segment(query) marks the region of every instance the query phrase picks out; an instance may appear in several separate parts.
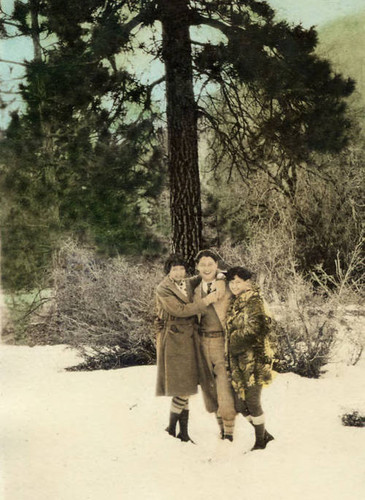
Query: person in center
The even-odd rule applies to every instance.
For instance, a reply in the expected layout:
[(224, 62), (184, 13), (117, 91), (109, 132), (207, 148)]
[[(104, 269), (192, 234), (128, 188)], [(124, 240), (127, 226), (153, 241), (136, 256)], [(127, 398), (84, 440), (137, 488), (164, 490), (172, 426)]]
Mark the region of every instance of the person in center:
[[(223, 294), (220, 293), (217, 300), (199, 314), (199, 332), (202, 351), (215, 384), (214, 388), (217, 408), (216, 415), (220, 430), (221, 439), (233, 440), (234, 423), (236, 414), (234, 402), (234, 394), (226, 370), (224, 346), (225, 346), (224, 328), (226, 312), (230, 301), (231, 293), (226, 285), (224, 279), (217, 283), (219, 257), (216, 253), (210, 250), (201, 250), (197, 255), (195, 260), (197, 269), (202, 280), (200, 284), (195, 288), (194, 293), (195, 300), (203, 299), (208, 297), (218, 289), (218, 285), (223, 285)], [(208, 395), (202, 385), (203, 396), (207, 401)]]
[(264, 302), (260, 294), (259, 287), (253, 282), (251, 272), (242, 267), (234, 267), (228, 270), (226, 278), (233, 296), (226, 317), (226, 349), (227, 367), (231, 377), (231, 381), (235, 394), (236, 410), (248, 419), (255, 429), (255, 443), (252, 450), (264, 449), (269, 442), (275, 438), (265, 430), (265, 418), (261, 403), (261, 393), (263, 387), (272, 381), (272, 368), (275, 349), (275, 340), (272, 325), (272, 320), (265, 310)]

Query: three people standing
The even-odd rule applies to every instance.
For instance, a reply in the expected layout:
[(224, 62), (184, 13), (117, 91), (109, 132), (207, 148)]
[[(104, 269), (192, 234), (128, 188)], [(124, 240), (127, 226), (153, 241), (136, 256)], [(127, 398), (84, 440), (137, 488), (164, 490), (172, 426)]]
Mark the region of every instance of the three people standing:
[(233, 441), (234, 422), (236, 413), (242, 413), (255, 427), (256, 440), (253, 450), (265, 448), (267, 443), (274, 438), (265, 430), (264, 416), (261, 404), (261, 387), (270, 382), (274, 348), (270, 319), (265, 312), (264, 304), (257, 286), (253, 283), (251, 273), (244, 268), (236, 267), (228, 271), (227, 279), (218, 272), (218, 255), (209, 250), (203, 250), (196, 256), (196, 266), (200, 276), (185, 280), (186, 266), (180, 257), (172, 256), (166, 263), (165, 269), (168, 275), (157, 288), (158, 327), (157, 344), (157, 362), (158, 370), (157, 395), (173, 395), (168, 433), (176, 437), (176, 423), (180, 422), (180, 432), (178, 436), (182, 441), (190, 441), (187, 426), (189, 412), (188, 407), (188, 396), (195, 393), (200, 382), (208, 411), (215, 411), (222, 439)]

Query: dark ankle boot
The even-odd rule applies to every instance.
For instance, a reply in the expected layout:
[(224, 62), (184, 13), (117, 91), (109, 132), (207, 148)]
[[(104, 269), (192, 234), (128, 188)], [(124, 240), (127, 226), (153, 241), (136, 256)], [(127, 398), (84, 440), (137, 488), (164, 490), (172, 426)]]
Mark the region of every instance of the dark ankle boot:
[(254, 445), (252, 449), (250, 450), (252, 451), (260, 449), (265, 449), (268, 442), (274, 440), (274, 437), (269, 433), (265, 430), (265, 425), (263, 424), (259, 424), (261, 425), (254, 425), (255, 429), (256, 440)]
[(266, 444), (275, 439), (269, 432), (265, 430), (265, 438)]
[(189, 442), (189, 441), (195, 444), (189, 436), (188, 433), (189, 410), (184, 409), (181, 413), (180, 416), (179, 421), (180, 427), (180, 431), (177, 437), (182, 441), (185, 442)]
[(180, 414), (174, 412), (170, 412), (169, 424), (167, 428), (165, 429), (171, 436), (176, 437), (176, 427), (178, 420), (179, 422)]
[[(275, 439), (265, 428), (264, 440), (265, 438), (266, 444)], [(255, 426), (251, 420), (247, 418), (247, 417), (251, 416), (249, 414), (245, 414), (241, 412), (243, 416), (247, 419), (248, 419), (249, 422), (254, 428)]]
[(255, 431), (255, 439), (256, 437), (255, 443), (252, 449), (253, 450), (259, 449), (263, 449), (266, 447), (265, 434), (265, 426), (264, 424), (260, 424), (258, 425), (254, 425)]

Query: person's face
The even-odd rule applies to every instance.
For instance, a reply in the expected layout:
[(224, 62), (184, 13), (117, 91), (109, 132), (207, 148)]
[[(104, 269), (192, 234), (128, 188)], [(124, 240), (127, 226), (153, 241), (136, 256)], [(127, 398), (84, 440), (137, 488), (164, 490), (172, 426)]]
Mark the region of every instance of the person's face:
[(197, 265), (197, 269), (201, 277), (204, 281), (209, 282), (213, 281), (215, 279), (218, 268), (218, 262), (216, 262), (213, 258), (204, 256), (202, 256)]
[(251, 290), (251, 285), (250, 280), (244, 280), (241, 278), (235, 275), (234, 279), (229, 282), (229, 287), (233, 295), (237, 296), (244, 292), (249, 290), (250, 288)]
[(171, 266), (169, 274), (169, 277), (173, 280), (178, 282), (182, 280), (186, 277), (186, 271), (185, 267), (180, 265), (175, 265), (177, 266)]

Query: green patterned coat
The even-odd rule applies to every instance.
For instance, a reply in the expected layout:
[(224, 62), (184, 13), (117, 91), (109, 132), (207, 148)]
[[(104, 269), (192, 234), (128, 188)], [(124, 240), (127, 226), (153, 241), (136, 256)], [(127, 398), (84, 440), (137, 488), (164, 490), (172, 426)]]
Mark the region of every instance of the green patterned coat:
[(245, 388), (255, 385), (266, 385), (272, 381), (272, 368), (275, 344), (271, 319), (265, 312), (264, 302), (260, 295), (258, 287), (254, 285), (252, 290), (243, 293), (236, 297), (232, 297), (226, 318), (226, 352), (228, 368), (231, 375), (232, 385), (235, 391), (241, 399), (245, 399)]

